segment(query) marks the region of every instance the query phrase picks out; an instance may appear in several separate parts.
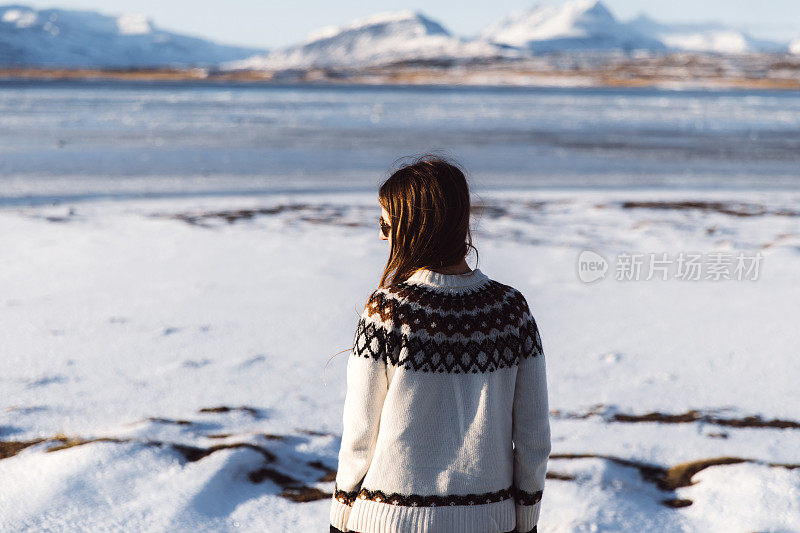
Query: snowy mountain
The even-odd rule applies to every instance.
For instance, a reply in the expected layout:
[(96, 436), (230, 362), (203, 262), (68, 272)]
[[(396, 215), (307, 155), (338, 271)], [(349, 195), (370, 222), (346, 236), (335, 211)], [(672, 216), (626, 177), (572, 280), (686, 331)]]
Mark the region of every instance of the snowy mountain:
[(409, 60), (457, 60), (495, 57), (514, 53), (500, 46), (481, 41), (461, 39), (450, 34), (442, 25), (420, 13), (411, 11), (399, 11), (383, 13), (356, 20), (344, 26), (323, 28), (309, 35), (305, 41), (285, 49), (224, 65), (228, 68), (253, 69), (282, 69), (320, 67), (377, 65)]
[(257, 49), (229, 46), (160, 29), (145, 15), (110, 16), (96, 12), (55, 9), (35, 9), (20, 5), (0, 6), (0, 66), (85, 67), (105, 68), (217, 66), (233, 69), (304, 69), (318, 67), (360, 67), (409, 61), (460, 62), (481, 59), (521, 57), (530, 54), (560, 51), (707, 51), (725, 53), (763, 52), (791, 52), (800, 55), (800, 38), (790, 44), (755, 38), (744, 32), (718, 24), (663, 24), (643, 15), (629, 22), (620, 22), (600, 0), (573, 0), (559, 6), (537, 5), (529, 10), (513, 13), (490, 25), (477, 39), (467, 39), (452, 35), (443, 25), (418, 12), (400, 11), (376, 14), (338, 27), (328, 27), (314, 32), (298, 44), (268, 53)]
[(638, 31), (626, 24), (619, 22), (602, 2), (597, 0), (576, 0), (560, 6), (538, 5), (529, 10), (512, 13), (488, 27), (481, 35), (482, 39), (494, 43), (523, 48), (535, 52), (547, 52), (561, 50), (633, 50), (637, 49), (660, 50), (665, 48), (659, 40)]
[(259, 51), (254, 49), (222, 45), (205, 40), (160, 30), (144, 15), (109, 16), (95, 12), (54, 9), (39, 10), (20, 5), (0, 6), (0, 65), (11, 66), (86, 67), (110, 67), (115, 68), (161, 66), (204, 66), (247, 57)]
[(780, 42), (754, 38), (745, 32), (716, 23), (701, 23), (667, 24), (660, 23), (645, 15), (641, 16), (626, 24), (631, 30), (659, 39), (669, 50), (696, 51), (727, 53), (772, 52), (786, 51), (786, 45)]

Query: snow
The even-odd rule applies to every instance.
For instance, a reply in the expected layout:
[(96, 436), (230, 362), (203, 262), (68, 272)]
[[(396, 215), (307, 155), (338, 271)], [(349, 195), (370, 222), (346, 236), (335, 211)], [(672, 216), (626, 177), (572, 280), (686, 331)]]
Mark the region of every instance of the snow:
[(492, 24), (480, 36), (487, 41), (539, 51), (547, 51), (561, 49), (661, 49), (661, 43), (642, 34), (637, 33), (618, 21), (603, 3), (597, 0), (575, 0), (557, 7), (549, 5), (539, 5), (529, 10), (515, 12)]
[[(340, 33), (352, 31), (364, 30), (368, 30), (371, 26), (399, 24), (410, 22), (414, 23), (425, 16), (420, 13), (409, 10), (400, 10), (396, 11), (383, 12), (356, 19), (342, 26), (331, 25), (312, 32), (306, 38), (304, 42), (308, 43), (318, 40), (331, 38)], [(436, 33), (447, 35), (447, 31), (442, 27), (433, 29), (432, 33)]]
[[(56, 202), (41, 206), (8, 205), (0, 209), (2, 260), (0, 315), (6, 333), (0, 337), (4, 366), (0, 379), (0, 442), (47, 438), (0, 462), (0, 530), (273, 531), (324, 531), (339, 442), (347, 353), (328, 359), (351, 345), (359, 308), (376, 283), (387, 252), (375, 222), (379, 208), (375, 193), (296, 193)], [(795, 328), (797, 322), (800, 196), (797, 192), (642, 190), (493, 190), (473, 189), (474, 201), (492, 206), (473, 220), (481, 270), (525, 293), (539, 324), (548, 360), (553, 446), (540, 523), (547, 531), (792, 531), (800, 529), (800, 469), (781, 466), (799, 463), (800, 429), (722, 425), (709, 418), (680, 423), (614, 421), (614, 415), (679, 414), (696, 409), (723, 419), (800, 420)], [(741, 251), (763, 253), (761, 275), (756, 281), (618, 281), (612, 276), (591, 284), (580, 283), (576, 271), (579, 252), (589, 249), (610, 260), (622, 252)], [(639, 470), (723, 457), (743, 459), (736, 463), (707, 466), (675, 489), (663, 490)], [(297, 486), (318, 498), (302, 504), (291, 500)], [(691, 500), (687, 507), (671, 508), (663, 500)], [(654, 202), (662, 208), (626, 206), (625, 202)]]
[(440, 24), (420, 13), (411, 11), (382, 12), (339, 27), (326, 27), (311, 34), (299, 44), (264, 55), (259, 55), (243, 60), (224, 64), (222, 68), (237, 69), (285, 69), (376, 65), (405, 60), (448, 59), (469, 59), (509, 55), (501, 48), (483, 41), (462, 39), (453, 36)]
[(741, 33), (733, 31), (719, 31), (714, 32), (666, 35), (661, 39), (668, 47), (682, 50), (703, 51), (708, 51), (728, 53), (743, 53), (751, 50), (745, 38)]
[(116, 16), (96, 12), (56, 9), (35, 9), (18, 6), (0, 6), (0, 66), (26, 66), (120, 68), (166, 66), (179, 67), (215, 65), (221, 62), (248, 57), (260, 50), (218, 44), (205, 40), (162, 30), (152, 24), (146, 16), (138, 14)]
[(619, 21), (601, 0), (574, 0), (558, 5), (539, 4), (527, 10), (513, 12), (488, 26), (478, 38), (468, 39), (452, 35), (439, 23), (418, 12), (407, 10), (379, 13), (339, 26), (327, 26), (313, 32), (295, 46), (223, 64), (223, 68), (232, 69), (278, 70), (382, 65), (399, 61), (430, 60), (448, 61), (493, 58), (519, 58), (531, 54), (561, 51), (691, 51), (736, 54), (755, 52), (785, 52), (788, 45), (779, 41), (755, 38), (740, 30), (713, 23), (662, 24), (644, 15), (629, 22)]
[(517, 46), (525, 46), (530, 40), (542, 40), (567, 37), (589, 37), (589, 25), (612, 25), (616, 22), (611, 14), (602, 3), (590, 0), (578, 0), (573, 2), (566, 3), (562, 8), (549, 5), (540, 5), (527, 12), (519, 12), (505, 21), (507, 26), (501, 23), (487, 29), (485, 37), (494, 41)]
[(785, 44), (777, 41), (756, 39), (745, 32), (716, 22), (700, 23), (666, 24), (658, 22), (645, 15), (643, 15), (627, 23), (629, 27), (635, 31), (647, 34), (659, 39), (671, 50), (736, 54), (758, 52), (780, 52), (786, 49)]
[(26, 28), (31, 26), (36, 23), (38, 17), (37, 16), (36, 12), (28, 9), (9, 9), (4, 12), (1, 20), (6, 23), (13, 24), (17, 28)]
[(34, 9), (23, 6), (0, 6), (0, 65), (22, 66), (117, 68), (217, 66), (226, 69), (282, 70), (339, 67), (354, 68), (410, 61), (451, 63), (502, 58), (513, 59), (532, 54), (559, 51), (692, 51), (737, 54), (755, 52), (786, 52), (792, 45), (774, 40), (755, 38), (743, 31), (712, 23), (661, 24), (644, 15), (630, 22), (619, 22), (601, 0), (573, 0), (557, 6), (541, 4), (524, 11), (516, 11), (489, 25), (477, 39), (453, 35), (440, 23), (417, 11), (403, 10), (376, 13), (340, 26), (327, 26), (312, 32), (295, 45), (267, 53), (262, 50), (223, 45), (162, 30), (143, 14), (109, 15), (97, 12), (56, 9)]
[(140, 14), (130, 14), (117, 17), (117, 24), (121, 35), (137, 35), (149, 33), (153, 31), (150, 21), (146, 15)]
[(798, 39), (795, 39), (790, 43), (789, 48), (790, 53), (800, 55), (800, 38), (796, 38)]

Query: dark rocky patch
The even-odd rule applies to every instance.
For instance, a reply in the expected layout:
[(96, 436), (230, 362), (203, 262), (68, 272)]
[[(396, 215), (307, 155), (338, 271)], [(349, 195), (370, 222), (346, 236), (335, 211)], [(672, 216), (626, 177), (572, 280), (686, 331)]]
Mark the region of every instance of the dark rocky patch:
[(783, 209), (771, 210), (762, 205), (750, 203), (738, 202), (689, 201), (625, 201), (620, 204), (623, 209), (634, 209), (638, 208), (666, 210), (697, 210), (705, 212), (714, 212), (739, 217), (750, 217), (767, 215), (796, 217), (800, 216), (800, 212)]
[(310, 209), (314, 207), (307, 204), (297, 203), (299, 204), (284, 204), (268, 207), (248, 209), (226, 210), (212, 211), (192, 213), (180, 213), (169, 216), (176, 219), (195, 225), (204, 225), (204, 221), (218, 219), (223, 220), (231, 224), (240, 220), (249, 220), (257, 216), (274, 215), (290, 211), (296, 211)]
[(318, 480), (321, 482), (331, 482), (335, 481), (337, 470), (326, 465), (319, 460), (315, 460), (308, 463), (308, 465), (324, 472), (324, 475)]
[(324, 432), (313, 430), (303, 429), (299, 429), (297, 428), (294, 430), (300, 433), (312, 436), (333, 436), (333, 434), (329, 432)]
[(54, 384), (60, 384), (65, 383), (69, 381), (67, 377), (63, 375), (57, 374), (52, 375), (47, 375), (31, 381), (27, 384), (27, 388), (36, 388)]
[(247, 406), (230, 407), (228, 406), (218, 406), (216, 407), (201, 408), (198, 412), (204, 414), (227, 413), (234, 411), (240, 411), (245, 412), (256, 418), (260, 418), (261, 412), (259, 409)]
[(302, 486), (302, 487), (286, 489), (280, 493), (280, 496), (294, 502), (299, 503), (328, 499), (332, 497), (331, 493), (323, 491), (314, 487)]
[(151, 422), (163, 424), (184, 425), (192, 425), (193, 422), (183, 419), (172, 419), (157, 417), (149, 417), (144, 420)]
[(242, 448), (251, 449), (261, 454), (264, 458), (266, 462), (274, 462), (277, 458), (272, 452), (260, 446), (250, 443), (233, 443), (229, 444), (221, 444), (208, 447), (200, 447), (181, 444), (171, 444), (172, 447), (182, 454), (187, 461), (192, 462), (198, 461), (217, 451), (228, 449), (240, 449)]
[(688, 499), (672, 498), (662, 500), (662, 503), (668, 507), (675, 508), (679, 508), (686, 507), (692, 505), (693, 501)]
[(287, 486), (297, 484), (297, 480), (270, 467), (263, 467), (249, 473), (248, 477), (250, 481), (257, 484), (267, 480), (269, 480), (280, 486)]
[(264, 433), (260, 433), (259, 436), (267, 440), (274, 440), (279, 441), (286, 440), (286, 436), (281, 435)]
[(734, 418), (728, 418), (719, 416), (713, 412), (708, 411), (694, 410), (673, 414), (657, 412), (652, 412), (640, 415), (621, 413), (608, 406), (598, 405), (592, 407), (584, 413), (566, 413), (556, 410), (551, 411), (552, 415), (559, 418), (584, 419), (593, 416), (600, 416), (607, 422), (637, 423), (646, 422), (664, 423), (668, 424), (702, 422), (727, 427), (752, 428), (800, 429), (800, 422), (786, 419), (765, 419), (757, 415)]

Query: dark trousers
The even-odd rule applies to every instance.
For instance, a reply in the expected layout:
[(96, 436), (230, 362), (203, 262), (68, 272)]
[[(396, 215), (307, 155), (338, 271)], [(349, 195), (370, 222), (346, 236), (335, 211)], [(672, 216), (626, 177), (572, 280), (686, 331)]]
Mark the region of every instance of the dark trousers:
[[(336, 528), (332, 525), (330, 527), (330, 533), (343, 533), (342, 531)], [(538, 526), (534, 526), (528, 533), (538, 533), (537, 528)], [(514, 533), (515, 531), (516, 530), (512, 530), (508, 532), (506, 533)]]

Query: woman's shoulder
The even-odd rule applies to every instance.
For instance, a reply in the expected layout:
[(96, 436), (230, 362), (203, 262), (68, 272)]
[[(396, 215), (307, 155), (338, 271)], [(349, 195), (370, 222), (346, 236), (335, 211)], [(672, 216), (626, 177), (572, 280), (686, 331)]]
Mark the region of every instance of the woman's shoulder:
[[(509, 285), (490, 279), (474, 290), (457, 292), (434, 290), (424, 285), (402, 283), (374, 290), (367, 301), (363, 323), (360, 329), (366, 335), (376, 336), (386, 346), (385, 353), (389, 363), (413, 370), (462, 373), (485, 372), (516, 364), (520, 347), (526, 344), (528, 338), (535, 339), (536, 335), (526, 299), (519, 290)], [(445, 357), (440, 354), (457, 354), (461, 355)], [(372, 339), (365, 338), (364, 345)]]

